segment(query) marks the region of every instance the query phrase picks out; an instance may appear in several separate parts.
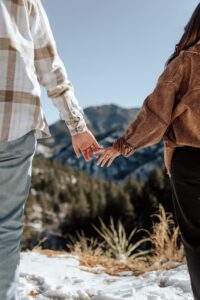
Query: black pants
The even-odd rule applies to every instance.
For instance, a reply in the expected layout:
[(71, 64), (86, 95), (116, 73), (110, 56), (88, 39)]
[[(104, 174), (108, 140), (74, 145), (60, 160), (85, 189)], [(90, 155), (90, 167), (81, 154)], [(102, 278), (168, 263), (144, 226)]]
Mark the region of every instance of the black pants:
[(175, 216), (180, 229), (182, 241), (184, 246), (188, 269), (190, 277), (193, 294), (195, 300), (200, 300), (200, 148), (187, 146), (175, 148), (171, 164), (171, 175), (170, 180), (172, 188), (172, 198), (175, 212)]

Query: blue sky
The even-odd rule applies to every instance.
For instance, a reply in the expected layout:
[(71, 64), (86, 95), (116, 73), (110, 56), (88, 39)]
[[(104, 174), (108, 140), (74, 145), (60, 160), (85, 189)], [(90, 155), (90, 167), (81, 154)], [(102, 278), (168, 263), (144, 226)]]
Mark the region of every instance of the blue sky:
[[(199, 1), (193, 0), (123, 0), (41, 0), (48, 16), (55, 39), (57, 43), (58, 52), (66, 67), (68, 75), (74, 86), (76, 96), (83, 107), (113, 103), (128, 108), (141, 106), (146, 96), (152, 92), (158, 77), (164, 69), (165, 62), (173, 51), (176, 44), (183, 33), (183, 29)], [(43, 89), (42, 94), (42, 105), (49, 125), (59, 119), (59, 114)]]

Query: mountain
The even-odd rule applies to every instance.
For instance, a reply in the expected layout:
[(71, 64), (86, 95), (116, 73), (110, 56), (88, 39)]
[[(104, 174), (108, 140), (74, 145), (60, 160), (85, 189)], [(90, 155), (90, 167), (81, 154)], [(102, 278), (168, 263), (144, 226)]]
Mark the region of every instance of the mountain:
[[(113, 165), (109, 169), (105, 167), (103, 168), (97, 167), (95, 159), (90, 162), (85, 162), (83, 158), (77, 159), (71, 145), (71, 138), (67, 128), (63, 120), (60, 120), (50, 126), (49, 126), (52, 137), (47, 139), (38, 140), (36, 155), (45, 157), (49, 159), (61, 162), (82, 170), (94, 176), (99, 176), (109, 180), (124, 181), (128, 176), (133, 175), (139, 179), (146, 180), (151, 172), (152, 171), (163, 162), (163, 145), (162, 141), (155, 145), (136, 151), (134, 155), (126, 159), (122, 157), (117, 158)], [(100, 144), (105, 147), (109, 147), (118, 137), (122, 135), (129, 123), (135, 119), (140, 110), (139, 108), (126, 109), (115, 105), (104, 105), (100, 106), (96, 106), (87, 108), (84, 110), (85, 116), (88, 126), (94, 134)]]
[(88, 123), (92, 131), (95, 135), (100, 135), (111, 132), (123, 130), (126, 128), (127, 124), (131, 122), (135, 118), (139, 111), (139, 108), (129, 109), (122, 108), (118, 106), (114, 105), (102, 105), (104, 106), (92, 107), (86, 108), (84, 112), (88, 120)]

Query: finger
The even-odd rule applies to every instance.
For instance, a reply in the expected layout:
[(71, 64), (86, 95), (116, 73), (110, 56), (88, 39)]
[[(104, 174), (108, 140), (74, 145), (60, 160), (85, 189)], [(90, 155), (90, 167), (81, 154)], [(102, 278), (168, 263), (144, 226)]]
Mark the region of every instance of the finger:
[(106, 162), (108, 162), (107, 167), (110, 167), (113, 162), (115, 159), (116, 158), (120, 155), (117, 153), (113, 153), (111, 150), (108, 158), (107, 161), (102, 163), (102, 166), (104, 166)]
[(98, 159), (100, 155), (100, 153), (93, 152), (94, 155), (96, 159)]
[(103, 155), (98, 159), (97, 164), (98, 165), (100, 165), (103, 160), (105, 159), (108, 154), (108, 151), (105, 151)]
[(101, 153), (94, 153), (96, 159), (100, 159), (99, 158), (101, 155)]
[(111, 157), (107, 165), (107, 167), (110, 167), (113, 162), (117, 156), (116, 155), (112, 157)]
[(91, 160), (93, 155), (93, 152), (91, 148), (89, 148), (86, 150), (88, 159)]
[(90, 138), (85, 140), (85, 148), (92, 147), (94, 148), (92, 149), (97, 149), (101, 148), (101, 147), (98, 142), (97, 142), (95, 138), (92, 134), (91, 132), (91, 137)]
[(99, 160), (100, 160), (100, 164), (102, 168), (108, 160), (109, 160), (112, 155), (112, 154), (110, 150), (107, 150)]
[(99, 148), (94, 150), (94, 154), (97, 154), (95, 153), (99, 154), (97, 153), (103, 153), (108, 150), (104, 149), (105, 148)]
[(95, 148), (98, 148), (96, 149), (100, 148), (101, 148), (101, 147), (97, 141), (95, 139), (93, 143), (93, 144)]
[(101, 149), (103, 149), (103, 147), (98, 144), (94, 142), (90, 145), (90, 146), (93, 152), (97, 151)]
[(86, 161), (90, 160), (88, 158), (87, 151), (85, 150), (81, 150), (83, 156), (85, 161)]
[(93, 152), (96, 159), (98, 159), (99, 158), (101, 154), (105, 153), (106, 149), (105, 149), (99, 148), (101, 149), (98, 149)]
[(76, 146), (72, 147), (74, 148), (74, 151), (78, 159), (79, 157), (80, 159), (81, 153), (80, 149)]
[(104, 167), (107, 162), (109, 161), (110, 157), (111, 156), (107, 157), (104, 157), (106, 158), (102, 161), (101, 166), (102, 167)]

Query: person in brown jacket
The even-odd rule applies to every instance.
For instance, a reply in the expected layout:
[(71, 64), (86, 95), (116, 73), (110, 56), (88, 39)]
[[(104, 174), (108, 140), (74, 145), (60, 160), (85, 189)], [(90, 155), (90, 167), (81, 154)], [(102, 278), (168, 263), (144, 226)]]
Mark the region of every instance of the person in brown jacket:
[(200, 300), (200, 4), (198, 4), (186, 26), (183, 34), (173, 53), (166, 63), (166, 67), (158, 79), (155, 89), (144, 101), (140, 111), (136, 118), (128, 127), (124, 134), (116, 140), (112, 147), (105, 149), (99, 149), (96, 153), (101, 154), (97, 164), (101, 166), (107, 165), (109, 167), (118, 156), (122, 155), (128, 157), (140, 149), (158, 143), (163, 139), (164, 145), (164, 160), (167, 172), (169, 176), (172, 189), (172, 196), (175, 214), (180, 230), (186, 256), (193, 294), (195, 300)]

